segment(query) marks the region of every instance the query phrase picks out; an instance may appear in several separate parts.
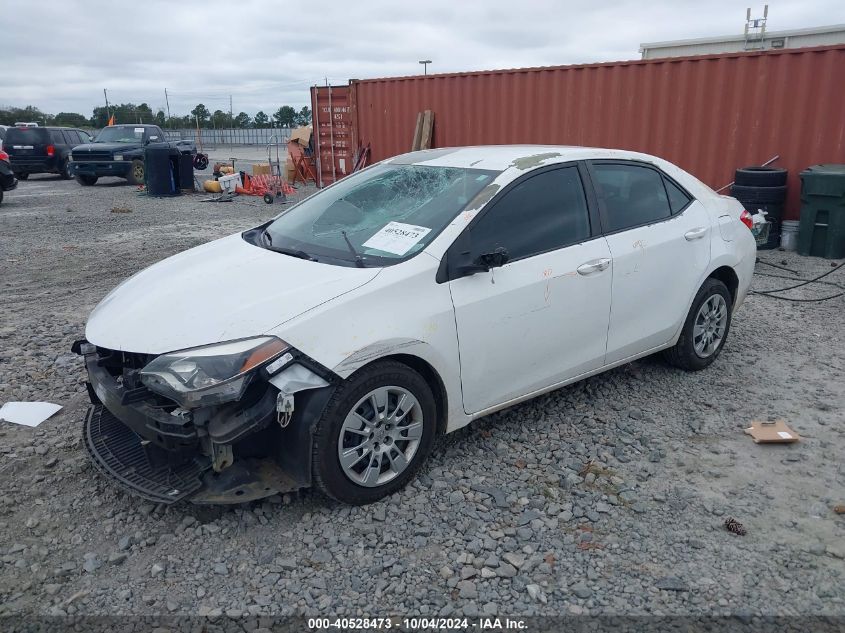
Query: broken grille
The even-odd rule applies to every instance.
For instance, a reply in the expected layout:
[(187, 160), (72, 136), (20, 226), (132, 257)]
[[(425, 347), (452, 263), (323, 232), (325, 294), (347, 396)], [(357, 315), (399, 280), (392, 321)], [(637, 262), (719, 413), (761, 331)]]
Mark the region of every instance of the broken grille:
[(189, 459), (175, 467), (169, 464), (155, 465), (146, 450), (161, 450), (153, 447), (145, 448), (141, 437), (118, 420), (104, 407), (97, 405), (90, 408), (84, 424), (85, 445), (97, 469), (134, 494), (155, 502), (170, 504), (185, 498), (197, 491), (202, 485), (200, 477), (208, 467), (207, 460)]

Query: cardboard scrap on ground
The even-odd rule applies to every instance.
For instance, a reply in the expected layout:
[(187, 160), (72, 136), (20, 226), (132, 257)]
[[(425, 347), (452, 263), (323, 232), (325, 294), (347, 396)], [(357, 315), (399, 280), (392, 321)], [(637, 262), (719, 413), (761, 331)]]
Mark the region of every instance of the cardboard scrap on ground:
[(44, 402), (6, 402), (0, 409), (0, 419), (16, 424), (32, 427), (36, 427), (61, 409), (61, 405)]
[(762, 421), (754, 420), (750, 428), (745, 429), (745, 433), (753, 437), (755, 443), (791, 443), (800, 441), (800, 436), (787, 426), (784, 420), (771, 421)]

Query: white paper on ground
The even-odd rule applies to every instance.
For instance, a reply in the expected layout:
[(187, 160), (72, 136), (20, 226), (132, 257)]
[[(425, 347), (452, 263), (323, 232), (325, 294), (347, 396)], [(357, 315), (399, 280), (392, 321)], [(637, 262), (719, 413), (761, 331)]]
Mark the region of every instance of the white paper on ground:
[(365, 242), (363, 246), (402, 256), (406, 254), (409, 250), (432, 230), (429, 228), (412, 225), (391, 221)]
[(781, 431), (778, 431), (778, 436), (783, 439), (792, 439), (793, 437), (790, 433)]
[(0, 419), (13, 423), (32, 427), (36, 427), (61, 409), (61, 405), (44, 402), (6, 402), (0, 409)]

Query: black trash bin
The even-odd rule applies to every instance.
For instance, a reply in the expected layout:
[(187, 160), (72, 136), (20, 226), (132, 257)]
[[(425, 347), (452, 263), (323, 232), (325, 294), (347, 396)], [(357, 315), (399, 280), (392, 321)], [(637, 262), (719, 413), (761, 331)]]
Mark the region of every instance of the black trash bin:
[(800, 174), (802, 183), (800, 224), (797, 249), (798, 254), (824, 257), (830, 259), (839, 259), (845, 257), (845, 164), (822, 164), (809, 167)]
[(180, 189), (184, 192), (185, 191), (191, 192), (195, 191), (194, 174), (193, 160), (194, 156), (189, 152), (182, 152), (179, 157), (179, 176), (178, 180)]
[(168, 143), (150, 143), (145, 148), (144, 156), (145, 166), (145, 185), (148, 196), (174, 196), (180, 194), (179, 183), (179, 161), (180, 153), (177, 148)]

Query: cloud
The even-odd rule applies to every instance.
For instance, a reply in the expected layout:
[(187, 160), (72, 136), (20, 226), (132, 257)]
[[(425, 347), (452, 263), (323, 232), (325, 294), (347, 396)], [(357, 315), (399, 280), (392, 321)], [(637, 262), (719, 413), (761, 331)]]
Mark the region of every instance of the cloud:
[[(326, 1), (292, 10), (294, 5), (273, 0), (182, 0), (146, 0), (141, 4), (124, 0), (70, 0), (34, 3), (30, 0), (4, 0), (2, 39), (6, 57), (0, 101), (5, 105), (34, 105), (48, 112), (77, 111), (87, 115), (103, 101), (103, 88), (108, 88), (110, 102), (146, 102), (154, 109), (165, 108), (165, 87), (169, 93), (171, 113), (182, 116), (201, 101), (211, 110), (228, 110), (230, 94), (235, 112), (273, 111), (285, 103), (298, 107), (309, 103), (308, 87), (328, 80), (340, 85), (349, 79), (419, 74), (419, 59), (431, 59), (430, 73), (564, 64), (639, 58), (639, 43), (738, 33), (743, 29), (747, 2), (670, 0), (599, 2), (542, 0), (457, 2), (453, 0), (429, 0), (423, 4), (380, 0)], [(820, 0), (811, 4), (794, 2), (773, 5), (769, 17), (770, 31), (845, 22), (845, 10), (840, 0)]]

